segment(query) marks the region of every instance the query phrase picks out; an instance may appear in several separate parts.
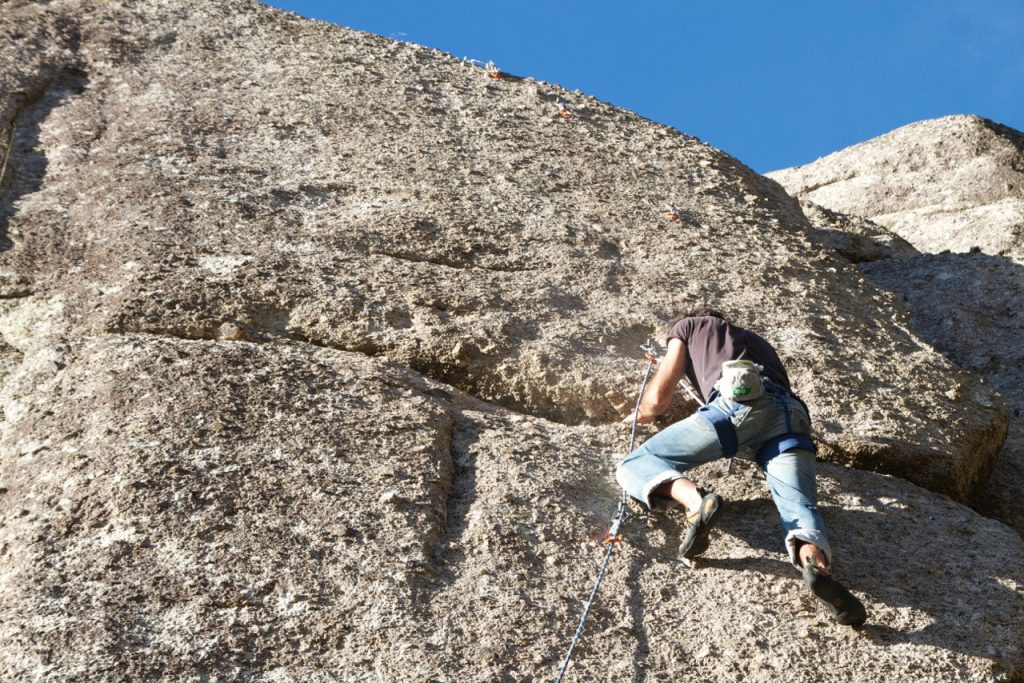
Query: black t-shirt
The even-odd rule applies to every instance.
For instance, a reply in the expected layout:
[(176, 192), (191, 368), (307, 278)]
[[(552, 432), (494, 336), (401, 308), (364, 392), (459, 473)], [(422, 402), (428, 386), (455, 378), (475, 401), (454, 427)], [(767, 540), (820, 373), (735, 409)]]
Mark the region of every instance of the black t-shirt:
[(789, 378), (782, 363), (773, 347), (759, 335), (715, 317), (706, 316), (685, 318), (678, 322), (668, 335), (668, 339), (678, 338), (686, 344), (686, 373), (691, 382), (697, 385), (706, 401), (722, 372), (722, 362), (730, 360), (750, 360), (764, 367), (763, 376), (790, 390)]

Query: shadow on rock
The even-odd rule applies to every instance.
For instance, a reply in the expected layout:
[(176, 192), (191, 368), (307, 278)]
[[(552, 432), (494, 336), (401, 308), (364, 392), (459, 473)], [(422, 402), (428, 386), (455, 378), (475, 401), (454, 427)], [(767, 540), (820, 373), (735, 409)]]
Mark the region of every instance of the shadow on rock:
[[(880, 496), (859, 498), (865, 510), (829, 505), (821, 506), (835, 548), (835, 576), (863, 598), (870, 614), (864, 632), (879, 646), (907, 644), (931, 646), (980, 657), (996, 657), (1001, 654), (993, 639), (977, 637), (988, 630), (994, 635), (1012, 626), (996, 615), (1008, 612), (1004, 606), (1021, 605), (1021, 595), (1013, 588), (1022, 584), (1021, 567), (1008, 567), (995, 556), (981, 551), (991, 543), (1002, 543), (989, 535), (1010, 536), (1007, 529), (960, 507), (960, 513), (939, 518), (911, 503)], [(729, 544), (734, 539), (756, 550), (781, 553), (783, 539), (777, 513), (770, 499), (730, 501), (714, 544)], [(793, 579), (794, 589), (805, 590), (789, 561), (757, 555), (744, 557), (708, 558), (705, 567), (755, 573)], [(925, 628), (904, 629), (908, 612), (924, 613)]]
[[(983, 514), (997, 518), (1024, 534), (1024, 510), (1019, 503), (1019, 493), (1024, 485), (1024, 433), (1021, 428), (1020, 414), (1024, 403), (1024, 351), (1010, 340), (1018, 339), (1024, 331), (1024, 320), (1017, 313), (1024, 290), (1024, 265), (1012, 258), (974, 252), (927, 254), (907, 259), (885, 260), (861, 266), (862, 271), (878, 286), (891, 291), (909, 305), (913, 311), (910, 322), (914, 332), (958, 365), (983, 377), (1004, 397), (1009, 407), (1009, 429), (1005, 445), (997, 457), (990, 478), (971, 502), (973, 507)], [(949, 392), (961, 392), (960, 386), (951, 385)]]
[(83, 92), (89, 81), (84, 72), (77, 69), (68, 69), (27, 100), (20, 108), (9, 128), (0, 130), (8, 134), (6, 156), (0, 163), (0, 251), (6, 251), (13, 246), (9, 233), (9, 222), (18, 210), (14, 207), (20, 199), (37, 191), (42, 187), (47, 170), (48, 162), (40, 141), (41, 125), (53, 110), (65, 103), (67, 99)]

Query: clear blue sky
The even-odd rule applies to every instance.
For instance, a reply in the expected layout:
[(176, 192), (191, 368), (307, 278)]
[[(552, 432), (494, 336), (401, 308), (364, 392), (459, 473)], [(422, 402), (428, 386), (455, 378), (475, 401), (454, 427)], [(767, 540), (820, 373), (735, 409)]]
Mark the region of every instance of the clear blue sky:
[(975, 113), (1024, 131), (1024, 0), (534, 0), (480, 0), (474, 3), (461, 0), (271, 0), (269, 4), (307, 16), (485, 61), (493, 60), (502, 70), (576, 89), (703, 139), (761, 172), (808, 162), (830, 152), (918, 120), (958, 113)]

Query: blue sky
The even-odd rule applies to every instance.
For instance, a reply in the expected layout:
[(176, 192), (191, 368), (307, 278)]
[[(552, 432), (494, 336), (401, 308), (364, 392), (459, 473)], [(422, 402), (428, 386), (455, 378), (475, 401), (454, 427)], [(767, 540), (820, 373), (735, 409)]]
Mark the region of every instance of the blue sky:
[(493, 60), (502, 70), (580, 90), (709, 142), (761, 172), (800, 164), (914, 121), (951, 114), (974, 113), (1024, 131), (1024, 0), (648, 0), (442, 1), (416, 0), (272, 0), (269, 4), (307, 16), (485, 61)]

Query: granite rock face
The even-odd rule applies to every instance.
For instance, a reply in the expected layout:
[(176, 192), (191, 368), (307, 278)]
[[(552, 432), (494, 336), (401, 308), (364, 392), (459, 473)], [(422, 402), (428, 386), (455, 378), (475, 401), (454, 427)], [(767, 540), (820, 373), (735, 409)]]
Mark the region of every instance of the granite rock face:
[(838, 212), (867, 218), (892, 230), (923, 252), (966, 252), (976, 248), (987, 254), (1024, 256), (1024, 133), (977, 116), (956, 115), (907, 125), (877, 138), (843, 149), (809, 164), (766, 174), (795, 195)]
[[(30, 353), (7, 384), (0, 478), (0, 676), (5, 680), (131, 680), (219, 678), (275, 680), (518, 680), (554, 678), (603, 552), (601, 539), (618, 494), (611, 473), (615, 449), (625, 442), (625, 426), (567, 426), (495, 407), (407, 370), (359, 354), (299, 345), (107, 335), (70, 343), (55, 356)], [(702, 568), (689, 571), (675, 560), (683, 521), (679, 512), (629, 519), (569, 679), (694, 678), (804, 681), (825, 669), (837, 680), (1010, 680), (1022, 670), (1024, 547), (1012, 530), (936, 494), (895, 478), (822, 464), (819, 476), (820, 505), (837, 545), (836, 570), (866, 603), (872, 619), (861, 633), (834, 624), (812, 597), (782, 553), (782, 532), (765, 483), (745, 461), (727, 478), (715, 464), (694, 475), (726, 498), (729, 506)]]
[(1010, 416), (1008, 435), (988, 481), (971, 502), (972, 506), (984, 514), (1000, 519), (1024, 535), (1024, 509), (1020, 494), (1024, 485), (1024, 421), (1020, 418), (1024, 405), (1024, 352), (1017, 341), (1024, 335), (1024, 321), (1019, 311), (1024, 295), (1024, 264), (1017, 260), (979, 253), (961, 254), (945, 253), (924, 255), (899, 261), (879, 261), (863, 266), (866, 274), (876, 283), (902, 296), (915, 311), (911, 320), (914, 330), (959, 365), (987, 378), (990, 386), (999, 391), (1009, 404)]
[[(1012, 531), (939, 494), (967, 501), (985, 480), (1007, 429), (1007, 407), (993, 389), (940, 354), (908, 328), (912, 312), (899, 297), (869, 282), (853, 264), (906, 249), (871, 226), (848, 240), (831, 217), (812, 224), (783, 188), (697, 140), (582, 95), (519, 76), (499, 76), (438, 52), (309, 21), (242, 0), (26, 3), (6, 2), (0, 44), (0, 126), (3, 131), (0, 276), (0, 679), (516, 680), (554, 677), (593, 576), (617, 493), (612, 476), (642, 366), (638, 346), (681, 310), (712, 302), (775, 343), (815, 417), (821, 458), (910, 479), (821, 465), (821, 502), (839, 549), (838, 570), (868, 603), (873, 621), (861, 634), (831, 625), (782, 556), (778, 523), (763, 483), (745, 472), (720, 480), (713, 468), (696, 475), (732, 502), (705, 569), (690, 576), (675, 563), (680, 516), (632, 520), (572, 673), (576, 680), (681, 677), (805, 680), (823, 667), (850, 680), (1022, 677), (1022, 542)], [(892, 561), (878, 562), (880, 539), (900, 539)], [(686, 617), (695, 604), (720, 617), (696, 623)]]
[[(1008, 437), (986, 486), (975, 495), (971, 505), (1024, 533), (1024, 508), (1019, 499), (1024, 484), (1024, 443), (1020, 413), (1024, 405), (1022, 357), (1016, 342), (1023, 330), (1019, 306), (1024, 289), (1024, 134), (976, 116), (956, 116), (914, 124), (830, 155), (811, 164), (770, 174), (799, 196), (808, 218), (817, 225), (824, 211), (835, 217), (830, 234), (842, 252), (842, 239), (860, 240), (863, 231), (849, 227), (870, 217), (912, 242), (923, 254), (908, 254), (905, 250), (884, 252), (869, 260), (846, 254), (854, 261), (869, 261), (860, 266), (872, 282), (898, 295), (913, 312), (910, 323), (915, 332), (960, 366), (984, 377), (1011, 404)], [(816, 207), (814, 201), (855, 216)]]
[[(777, 343), (799, 391), (813, 407), (824, 458), (893, 473), (965, 501), (984, 480), (1006, 428), (1006, 408), (992, 391), (935, 353), (905, 329), (907, 310), (835, 253), (812, 241), (800, 207), (780, 187), (699, 141), (578, 94), (524, 78), (492, 79), (481, 69), (435, 52), (288, 16), (248, 2), (169, 3), (56, 5), (50, 11), (80, 25), (74, 63), (52, 68), (72, 69), (76, 85), (47, 89), (26, 109), (14, 139), (8, 234), (15, 244), (2, 257), (9, 277), (43, 298), (60, 298), (72, 333), (154, 333), (194, 339), (292, 340), (382, 356), (506, 407), (568, 423), (599, 423), (619, 418), (631, 403), (639, 345), (681, 311), (709, 301)], [(892, 379), (911, 372), (929, 389), (909, 397)]]

